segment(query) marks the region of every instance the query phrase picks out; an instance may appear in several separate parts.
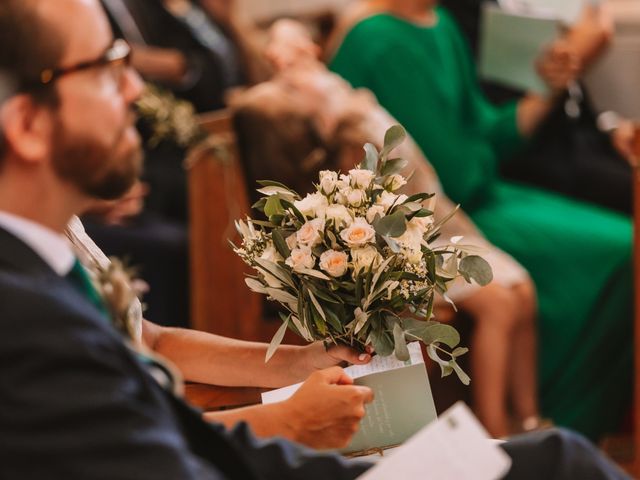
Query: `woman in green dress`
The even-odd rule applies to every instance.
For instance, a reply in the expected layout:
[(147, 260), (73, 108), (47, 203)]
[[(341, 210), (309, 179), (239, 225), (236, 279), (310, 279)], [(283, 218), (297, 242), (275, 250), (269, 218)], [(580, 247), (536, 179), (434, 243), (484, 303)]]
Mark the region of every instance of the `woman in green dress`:
[[(551, 107), (553, 99), (529, 95), (519, 101), (496, 107), (489, 103), (481, 92), (470, 55), (458, 29), (449, 15), (432, 0), (380, 0), (360, 10), (361, 18), (346, 33), (329, 66), (356, 87), (370, 88), (385, 108), (406, 127), (438, 172), (446, 192), (454, 201), (459, 202), (490, 241), (516, 258), (532, 275), (539, 295), (539, 382), (542, 411), (557, 423), (573, 428), (595, 439), (616, 428), (629, 401), (631, 389), (632, 333), (631, 225), (629, 219), (614, 213), (539, 190), (506, 181), (498, 175), (498, 162), (522, 146)], [(543, 64), (548, 82), (557, 90), (577, 72), (560, 52)]]

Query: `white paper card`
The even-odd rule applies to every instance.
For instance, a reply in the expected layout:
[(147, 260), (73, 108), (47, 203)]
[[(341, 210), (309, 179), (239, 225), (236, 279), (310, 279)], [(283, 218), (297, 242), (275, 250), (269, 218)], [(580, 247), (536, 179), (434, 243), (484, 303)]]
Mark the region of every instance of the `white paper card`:
[(498, 0), (499, 5), (508, 12), (517, 14), (551, 18), (559, 20), (566, 24), (573, 24), (578, 20), (584, 8), (588, 5), (598, 5), (601, 0)]
[[(359, 378), (371, 374), (417, 364), (424, 362), (419, 342), (413, 342), (408, 345), (410, 359), (406, 362), (402, 362), (392, 355), (386, 357), (374, 356), (369, 364), (363, 365), (354, 365), (344, 368), (345, 372), (353, 379)], [(298, 383), (289, 386), (267, 392), (262, 393), (262, 404), (268, 404), (286, 400), (295, 393), (302, 383)]]
[(433, 479), (442, 480), (495, 480), (503, 477), (508, 471), (511, 465), (511, 459), (498, 445), (495, 441), (489, 439), (486, 432), (465, 404), (458, 402), (437, 420), (428, 425), (412, 437), (401, 447), (395, 450), (391, 458), (383, 458), (373, 467), (358, 479), (363, 480), (387, 480), (392, 479), (415, 480)]

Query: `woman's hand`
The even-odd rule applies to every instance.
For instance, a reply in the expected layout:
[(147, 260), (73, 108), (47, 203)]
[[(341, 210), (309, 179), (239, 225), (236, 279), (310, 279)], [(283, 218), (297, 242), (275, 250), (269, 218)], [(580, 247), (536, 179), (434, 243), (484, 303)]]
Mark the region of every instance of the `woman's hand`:
[(365, 353), (359, 352), (352, 348), (342, 345), (330, 345), (327, 349), (323, 343), (318, 341), (307, 346), (302, 349), (303, 358), (301, 359), (307, 370), (308, 374), (315, 371), (324, 369), (345, 363), (359, 365), (366, 364), (371, 361), (371, 354), (373, 351), (369, 346)]
[(640, 150), (640, 131), (637, 127), (634, 122), (626, 119), (620, 119), (618, 125), (610, 134), (612, 143), (617, 152), (633, 167), (638, 166)]
[(563, 39), (559, 39), (543, 52), (537, 61), (536, 67), (538, 73), (543, 80), (554, 95), (559, 93), (566, 89), (569, 84), (577, 79), (580, 73), (581, 67), (580, 59), (575, 50), (568, 42)]

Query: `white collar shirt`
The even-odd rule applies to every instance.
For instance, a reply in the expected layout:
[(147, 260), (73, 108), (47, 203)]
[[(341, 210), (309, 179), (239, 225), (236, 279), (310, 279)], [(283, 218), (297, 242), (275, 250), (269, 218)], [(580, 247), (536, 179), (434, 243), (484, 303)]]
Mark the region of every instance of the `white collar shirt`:
[(76, 258), (65, 236), (31, 220), (2, 211), (0, 211), (0, 227), (4, 229), (22, 241), (40, 256), (58, 275), (63, 276), (67, 275), (71, 270)]

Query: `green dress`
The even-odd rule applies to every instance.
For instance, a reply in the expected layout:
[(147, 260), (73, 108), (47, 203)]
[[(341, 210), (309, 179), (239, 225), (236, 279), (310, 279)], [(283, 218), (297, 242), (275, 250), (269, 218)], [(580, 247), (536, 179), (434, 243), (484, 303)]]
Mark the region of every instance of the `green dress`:
[(436, 9), (438, 21), (431, 27), (418, 26), (389, 14), (378, 14), (361, 21), (347, 35), (329, 67), (357, 87), (368, 87), (388, 111), (406, 127), (436, 169), (447, 194), (464, 208), (490, 241), (515, 257), (530, 273), (536, 285), (539, 301), (539, 377), (542, 412), (560, 425), (571, 427), (594, 439), (617, 427), (631, 396), (632, 324), (631, 225), (629, 219), (612, 212), (501, 179), (498, 173), (498, 161), (525, 144), (516, 126), (516, 103), (496, 107), (489, 103), (481, 93), (469, 52), (454, 22), (444, 10)]

